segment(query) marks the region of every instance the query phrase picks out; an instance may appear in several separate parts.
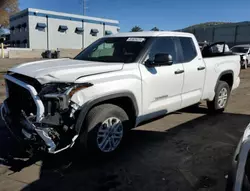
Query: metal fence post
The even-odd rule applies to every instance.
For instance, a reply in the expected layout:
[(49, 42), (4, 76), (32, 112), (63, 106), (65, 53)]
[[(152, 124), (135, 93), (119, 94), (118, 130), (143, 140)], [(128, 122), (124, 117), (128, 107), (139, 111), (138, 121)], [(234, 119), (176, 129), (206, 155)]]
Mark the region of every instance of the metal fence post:
[(237, 42), (235, 41), (237, 41), (238, 29), (238, 27), (240, 26), (236, 25), (235, 29), (234, 42), (234, 46)]
[(214, 42), (215, 34), (215, 27), (213, 27), (212, 32), (212, 42)]
[(1, 57), (4, 58), (4, 45), (5, 44), (1, 43)]

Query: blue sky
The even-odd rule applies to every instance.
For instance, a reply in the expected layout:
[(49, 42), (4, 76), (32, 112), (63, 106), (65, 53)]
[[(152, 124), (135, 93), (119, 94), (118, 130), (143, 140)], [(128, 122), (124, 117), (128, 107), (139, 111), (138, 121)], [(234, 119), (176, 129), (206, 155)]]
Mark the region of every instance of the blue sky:
[[(137, 25), (145, 30), (149, 30), (155, 26), (156, 26), (162, 30), (169, 30), (180, 29), (198, 23), (212, 21), (225, 21), (236, 22), (249, 20), (249, 16), (250, 0), (239, 0), (241, 1), (233, 0), (87, 0), (87, 7), (88, 5), (87, 15), (91, 16), (107, 18), (119, 20), (121, 29), (122, 32), (130, 30), (133, 26)], [(78, 14), (82, 14), (81, 0), (20, 0), (20, 9), (31, 8), (36, 8), (71, 13)]]

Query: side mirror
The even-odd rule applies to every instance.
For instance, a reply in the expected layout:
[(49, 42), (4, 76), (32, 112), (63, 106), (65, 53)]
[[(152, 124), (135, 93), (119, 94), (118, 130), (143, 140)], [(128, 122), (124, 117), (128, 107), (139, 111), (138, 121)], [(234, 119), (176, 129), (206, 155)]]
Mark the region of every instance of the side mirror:
[(172, 65), (173, 63), (173, 59), (171, 55), (166, 53), (158, 53), (160, 54), (156, 54), (155, 57), (154, 61), (154, 65), (160, 65), (158, 66), (165, 65)]

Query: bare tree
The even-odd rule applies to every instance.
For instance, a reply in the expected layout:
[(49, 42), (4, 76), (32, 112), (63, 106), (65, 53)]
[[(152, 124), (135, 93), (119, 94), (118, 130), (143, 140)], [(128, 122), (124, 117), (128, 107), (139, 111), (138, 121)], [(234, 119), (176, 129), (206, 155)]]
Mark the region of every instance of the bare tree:
[(0, 0), (0, 27), (5, 27), (9, 26), (9, 17), (13, 14), (19, 11), (19, 5), (18, 0)]

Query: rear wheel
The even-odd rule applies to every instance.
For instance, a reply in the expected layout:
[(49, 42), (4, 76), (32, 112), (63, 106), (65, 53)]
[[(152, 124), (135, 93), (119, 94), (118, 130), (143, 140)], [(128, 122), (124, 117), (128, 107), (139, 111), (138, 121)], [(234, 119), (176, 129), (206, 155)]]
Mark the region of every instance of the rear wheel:
[(209, 111), (214, 113), (219, 112), (223, 112), (227, 105), (230, 94), (230, 88), (228, 84), (224, 81), (219, 81), (219, 83), (216, 88), (215, 92), (215, 96), (213, 101), (208, 101), (207, 104)]
[(128, 116), (125, 111), (121, 108), (115, 105), (111, 104), (104, 104), (95, 107), (87, 114), (86, 120), (85, 127), (87, 131), (80, 136), (80, 141), (81, 145), (85, 147), (90, 152), (100, 153), (106, 154), (111, 153), (117, 150), (121, 143), (126, 132), (129, 128), (129, 120)]

